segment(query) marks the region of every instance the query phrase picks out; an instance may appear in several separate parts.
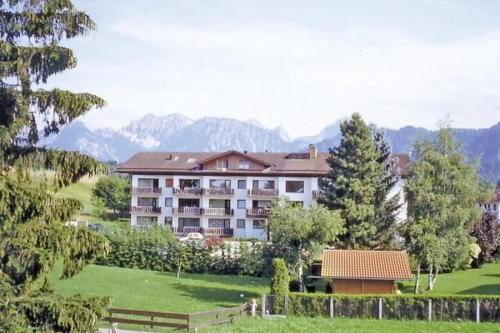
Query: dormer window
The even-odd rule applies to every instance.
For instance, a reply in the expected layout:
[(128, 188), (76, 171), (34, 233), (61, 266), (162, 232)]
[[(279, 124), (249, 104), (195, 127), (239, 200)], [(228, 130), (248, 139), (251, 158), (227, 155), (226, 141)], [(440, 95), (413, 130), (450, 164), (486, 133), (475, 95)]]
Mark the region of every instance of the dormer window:
[(224, 170), (228, 169), (229, 165), (228, 160), (226, 159), (219, 159), (221, 160), (217, 160), (217, 169), (221, 169)]
[(239, 169), (248, 170), (250, 169), (250, 161), (248, 160), (240, 160), (239, 163)]

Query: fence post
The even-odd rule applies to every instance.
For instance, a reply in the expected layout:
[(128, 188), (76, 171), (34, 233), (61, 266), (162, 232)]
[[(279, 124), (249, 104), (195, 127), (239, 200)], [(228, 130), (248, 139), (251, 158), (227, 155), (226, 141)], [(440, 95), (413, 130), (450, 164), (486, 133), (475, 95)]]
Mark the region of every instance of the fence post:
[(432, 299), (428, 299), (428, 321), (432, 321)]
[(480, 300), (478, 299), (476, 299), (476, 322), (479, 323), (480, 321)]
[(329, 297), (329, 312), (330, 318), (333, 318), (334, 316), (334, 305), (333, 298), (331, 297)]
[(250, 312), (252, 317), (255, 317), (256, 313), (257, 303), (256, 299), (252, 299), (251, 301), (250, 308)]
[(378, 301), (378, 318), (379, 320), (382, 319), (382, 310), (383, 312), (382, 303), (382, 298), (379, 298)]
[(288, 313), (288, 305), (289, 299), (288, 295), (285, 295), (285, 301), (284, 305), (285, 309), (284, 308), (284, 313), (287, 317)]
[(264, 317), (266, 313), (266, 296), (267, 295), (263, 294), (262, 299), (261, 313), (262, 317)]

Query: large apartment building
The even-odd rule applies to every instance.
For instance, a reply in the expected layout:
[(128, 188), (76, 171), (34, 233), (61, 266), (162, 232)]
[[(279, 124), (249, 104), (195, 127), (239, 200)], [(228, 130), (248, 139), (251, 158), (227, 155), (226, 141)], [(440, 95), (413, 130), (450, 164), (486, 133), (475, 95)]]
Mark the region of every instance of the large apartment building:
[[(130, 174), (132, 179), (131, 226), (167, 225), (172, 227), (175, 233), (201, 232), (206, 235), (228, 236), (265, 239), (268, 213), (273, 200), (280, 196), (298, 205), (311, 206), (322, 194), (318, 186), (318, 179), (326, 174), (329, 169), (326, 159), (328, 154), (318, 153), (315, 146), (311, 145), (307, 153), (254, 153), (230, 151), (220, 153), (160, 152), (140, 152), (119, 166), (118, 172)], [(406, 155), (394, 155), (395, 167), (399, 168), (409, 163)]]

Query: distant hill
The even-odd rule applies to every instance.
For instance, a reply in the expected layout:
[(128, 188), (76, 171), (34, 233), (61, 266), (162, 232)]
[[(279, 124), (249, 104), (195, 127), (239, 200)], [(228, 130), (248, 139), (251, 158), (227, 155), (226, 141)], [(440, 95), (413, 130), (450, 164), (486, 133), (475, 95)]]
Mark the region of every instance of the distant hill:
[[(104, 161), (114, 160), (120, 162), (125, 160), (138, 151), (222, 151), (232, 149), (243, 151), (304, 151), (309, 143), (315, 143), (320, 151), (328, 151), (328, 148), (338, 144), (340, 140), (339, 121), (326, 126), (318, 135), (291, 140), (283, 128), (268, 129), (254, 120), (243, 121), (227, 118), (208, 117), (192, 120), (180, 114), (172, 114), (164, 116), (158, 116), (149, 114), (118, 130), (108, 129), (89, 130), (82, 122), (75, 122), (62, 129), (58, 135), (46, 139), (42, 144), (50, 147), (81, 151)], [(480, 159), (479, 170), (484, 178), (491, 181), (500, 181), (500, 122), (490, 128), (478, 129), (454, 129), (455, 137), (462, 142), (465, 154), (471, 160)], [(436, 136), (436, 131), (410, 126), (397, 129), (383, 129), (391, 145), (394, 152), (403, 153), (411, 152), (413, 142), (419, 138)]]

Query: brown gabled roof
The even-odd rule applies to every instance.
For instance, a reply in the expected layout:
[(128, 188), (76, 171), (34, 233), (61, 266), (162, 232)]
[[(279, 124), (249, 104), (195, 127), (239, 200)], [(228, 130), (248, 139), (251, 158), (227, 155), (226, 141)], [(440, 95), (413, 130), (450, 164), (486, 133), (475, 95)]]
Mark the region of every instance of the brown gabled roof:
[[(209, 152), (140, 152), (133, 156), (118, 167), (118, 172), (131, 173), (139, 173), (143, 172), (152, 173), (177, 173), (181, 174), (186, 173), (198, 173), (202, 174), (207, 172), (214, 173), (219, 171), (213, 170), (196, 170), (196, 168), (201, 162), (205, 162), (214, 158), (225, 155), (227, 153)], [(293, 159), (287, 158), (291, 153), (237, 153), (243, 156), (247, 156), (249, 160), (258, 161), (268, 167), (264, 171), (246, 170), (228, 170), (219, 172), (227, 174), (235, 173), (242, 174), (247, 174), (264, 173), (269, 175), (278, 174), (293, 174), (322, 175), (328, 173), (329, 167), (325, 158), (329, 155), (325, 153), (319, 154), (316, 159)]]
[(359, 250), (324, 250), (322, 257), (321, 277), (341, 279), (363, 279), (386, 280), (402, 280), (411, 279), (412, 275), (407, 255), (405, 251), (381, 251)]
[(228, 151), (211, 155), (211, 156), (205, 159), (198, 161), (197, 164), (203, 164), (217, 159), (220, 158), (234, 154), (252, 161), (263, 166), (270, 167), (271, 165), (267, 162), (256, 158), (251, 156), (247, 153), (243, 153), (235, 150), (230, 150)]
[[(188, 174), (221, 173), (229, 175), (232, 174), (265, 174), (270, 176), (275, 175), (300, 175), (323, 176), (329, 171), (329, 166), (326, 161), (329, 153), (319, 153), (315, 159), (303, 158), (294, 158), (293, 156), (298, 154), (265, 152), (255, 153), (250, 153), (236, 152), (240, 155), (268, 166), (265, 170), (261, 171), (249, 170), (228, 170), (224, 171), (210, 170), (198, 170), (197, 166), (201, 163), (230, 153), (234, 153), (234, 151), (219, 153), (221, 152), (141, 152), (137, 153), (118, 167), (118, 171), (124, 173), (155, 173), (160, 174), (164, 173), (171, 174), (175, 173), (182, 174)], [(403, 174), (408, 170), (410, 164), (408, 155), (400, 154), (394, 154), (395, 167)]]

